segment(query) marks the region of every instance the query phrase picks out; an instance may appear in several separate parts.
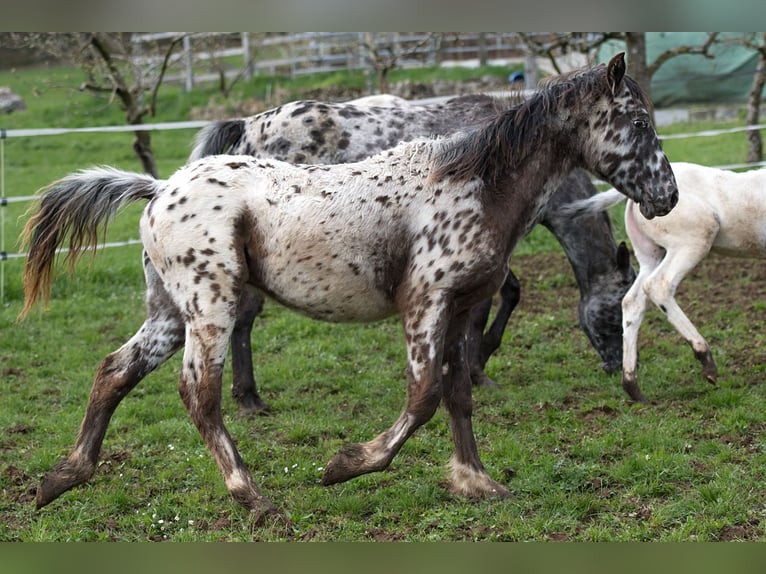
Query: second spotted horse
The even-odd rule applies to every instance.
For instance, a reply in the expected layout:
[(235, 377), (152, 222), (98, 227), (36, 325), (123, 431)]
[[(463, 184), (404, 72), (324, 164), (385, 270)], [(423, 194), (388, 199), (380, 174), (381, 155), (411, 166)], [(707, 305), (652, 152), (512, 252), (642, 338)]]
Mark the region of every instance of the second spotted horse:
[(668, 214), (679, 200), (675, 177), (649, 119), (648, 99), (636, 81), (625, 74), (624, 53), (604, 65), (555, 78), (526, 102), (501, 113), (478, 128), (448, 138), (415, 140), (356, 163), (333, 165), (296, 165), (271, 159), (221, 155), (203, 158), (180, 169), (167, 180), (106, 168), (83, 170), (49, 185), (23, 232), (30, 245), (24, 273), (25, 301), (23, 316), (37, 300), (49, 297), (51, 272), (58, 249), (68, 236), (70, 263), (96, 244), (106, 224), (121, 205), (148, 199), (140, 224), (146, 282), (146, 320), (132, 338), (101, 361), (73, 449), (41, 481), (35, 498), (38, 509), (93, 476), (109, 422), (119, 404), (141, 380), (184, 347), (178, 386), (182, 401), (215, 461), (232, 496), (260, 522), (280, 511), (260, 490), (225, 425), (220, 408), (224, 362), (245, 286), (257, 287), (291, 309), (324, 321), (369, 322), (399, 314), (407, 350), (406, 406), (391, 427), (367, 442), (346, 444), (325, 466), (322, 483), (328, 485), (387, 468), (408, 438), (432, 418), (442, 401), (449, 416), (454, 448), (450, 463), (450, 489), (467, 497), (504, 497), (510, 490), (490, 477), (481, 461), (472, 424), (472, 388), (464, 349), (470, 310), (496, 291), (506, 276), (510, 256), (563, 176), (579, 166), (589, 170), (635, 200), (646, 219)]
[[(329, 103), (310, 100), (291, 102), (251, 117), (216, 122), (199, 131), (190, 161), (222, 153), (249, 155), (258, 158), (272, 158), (296, 164), (325, 164), (354, 162), (414, 138), (446, 135), (477, 126), (519, 102), (519, 96), (497, 97), (482, 94), (456, 97), (436, 104), (416, 105), (392, 96), (374, 96), (343, 103)], [(560, 214), (560, 206), (591, 197), (597, 192), (586, 173), (578, 169), (567, 175), (535, 219), (552, 232), (562, 246), (574, 272), (581, 296), (578, 308), (579, 323), (602, 360), (602, 366), (607, 373), (619, 371), (622, 361), (622, 330), (621, 300), (636, 277), (625, 243), (617, 245), (608, 213), (596, 213), (573, 220)], [(473, 310), (468, 335), (468, 360), (474, 384), (494, 384), (483, 370), (489, 358), (498, 348), (510, 316), (520, 299), (520, 282), (510, 269), (500, 291), (500, 304), (490, 327), (486, 331), (493, 299), (487, 298)], [(255, 318), (262, 308), (263, 297), (254, 290), (247, 290), (232, 337), (233, 397), (244, 413), (266, 411), (270, 408), (257, 391), (253, 371), (250, 335)]]

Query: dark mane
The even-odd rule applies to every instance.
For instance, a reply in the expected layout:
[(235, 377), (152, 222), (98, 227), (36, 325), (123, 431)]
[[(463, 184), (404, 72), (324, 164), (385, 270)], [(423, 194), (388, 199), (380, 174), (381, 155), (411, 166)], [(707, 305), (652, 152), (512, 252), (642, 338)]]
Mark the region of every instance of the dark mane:
[[(547, 79), (540, 84), (541, 89), (527, 100), (515, 105), (472, 130), (446, 141), (433, 157), (434, 168), (430, 177), (435, 180), (450, 177), (458, 181), (465, 181), (477, 176), (489, 182), (495, 182), (498, 175), (521, 164), (533, 150), (538, 149), (543, 132), (541, 128), (560, 107), (576, 109), (602, 96), (607, 91), (606, 66), (602, 65), (588, 70), (577, 70)], [(625, 75), (624, 80), (630, 91), (649, 108), (649, 102), (637, 82)]]

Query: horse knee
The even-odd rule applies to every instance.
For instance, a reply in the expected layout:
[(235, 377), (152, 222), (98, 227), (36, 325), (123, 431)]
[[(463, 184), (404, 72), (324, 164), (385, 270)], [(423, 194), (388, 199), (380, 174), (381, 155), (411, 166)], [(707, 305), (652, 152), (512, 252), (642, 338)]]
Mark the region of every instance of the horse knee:
[(647, 280), (643, 285), (643, 290), (646, 296), (654, 303), (658, 306), (663, 313), (667, 313), (667, 302), (673, 299), (674, 293), (673, 287), (665, 280), (661, 278), (655, 278), (657, 279)]

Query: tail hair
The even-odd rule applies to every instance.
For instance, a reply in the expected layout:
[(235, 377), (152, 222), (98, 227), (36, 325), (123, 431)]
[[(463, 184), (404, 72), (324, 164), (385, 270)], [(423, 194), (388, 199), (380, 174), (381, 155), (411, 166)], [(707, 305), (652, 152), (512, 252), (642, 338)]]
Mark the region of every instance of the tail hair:
[(245, 131), (245, 121), (242, 119), (219, 121), (204, 127), (198, 133), (195, 139), (195, 144), (188, 161), (192, 162), (207, 156), (230, 153), (243, 138)]
[(109, 221), (121, 207), (130, 202), (152, 199), (161, 188), (162, 182), (148, 175), (121, 171), (110, 167), (96, 167), (71, 174), (41, 189), (39, 200), (30, 207), (26, 214), (32, 214), (22, 231), (21, 242), (28, 250), (24, 271), (25, 302), (18, 319), (23, 319), (38, 300), (48, 301), (50, 297), (53, 267), (57, 252), (69, 237), (67, 259), (71, 272), (83, 252), (96, 247), (100, 238), (105, 235)]
[(613, 188), (596, 194), (589, 198), (578, 200), (562, 206), (558, 210), (560, 214), (574, 218), (587, 214), (605, 211), (615, 205), (627, 199), (625, 195)]

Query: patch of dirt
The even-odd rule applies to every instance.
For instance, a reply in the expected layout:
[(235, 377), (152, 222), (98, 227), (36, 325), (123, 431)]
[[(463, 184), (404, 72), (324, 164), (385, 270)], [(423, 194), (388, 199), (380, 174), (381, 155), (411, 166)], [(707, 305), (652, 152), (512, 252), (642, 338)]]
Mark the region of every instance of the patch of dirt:
[(2, 487), (2, 497), (20, 504), (28, 503), (36, 498), (37, 486), (33, 479), (22, 470), (13, 465), (9, 465), (5, 467), (0, 475), (0, 483), (7, 486)]
[[(716, 313), (722, 309), (739, 311), (752, 322), (751, 339), (727, 346), (728, 369), (744, 377), (747, 385), (764, 383), (762, 373), (755, 372), (749, 380), (748, 373), (766, 363), (766, 333), (763, 327), (766, 319), (763, 306), (766, 301), (766, 262), (754, 259), (742, 259), (710, 255), (699, 264), (680, 284), (676, 297), (680, 306), (713, 348), (726, 345), (726, 341), (715, 342), (717, 337), (725, 337), (726, 324), (717, 322)], [(521, 282), (521, 300), (517, 309), (531, 314), (550, 313), (552, 309), (570, 308), (575, 318), (579, 294), (571, 267), (562, 250), (512, 259), (511, 266)], [(673, 328), (661, 317), (647, 313), (646, 321), (664, 321), (668, 329)], [(679, 352), (691, 352), (678, 335)], [(541, 285), (548, 285), (555, 279), (557, 289), (543, 289)], [(634, 267), (638, 269), (637, 263), (633, 260)]]
[(744, 524), (730, 525), (723, 526), (720, 531), (718, 537), (718, 541), (740, 541), (759, 540), (762, 534), (757, 521), (754, 520)]

